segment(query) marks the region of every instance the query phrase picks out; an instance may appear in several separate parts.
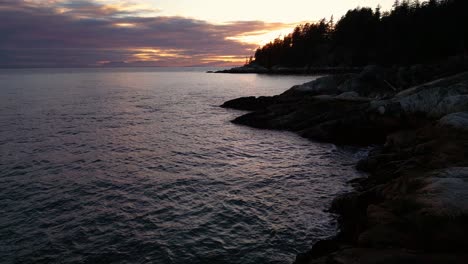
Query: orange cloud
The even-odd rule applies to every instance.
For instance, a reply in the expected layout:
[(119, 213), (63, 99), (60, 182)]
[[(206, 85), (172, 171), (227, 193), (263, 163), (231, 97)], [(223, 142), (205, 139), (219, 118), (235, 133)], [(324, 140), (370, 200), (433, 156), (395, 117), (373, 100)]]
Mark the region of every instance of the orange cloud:
[(118, 5), (87, 0), (80, 1), (60, 0), (43, 1), (31, 0), (24, 1), (16, 0), (2, 0), (0, 4), (0, 36), (8, 36), (0, 39), (0, 67), (26, 67), (30, 66), (59, 67), (108, 65), (117, 66), (124, 65), (179, 66), (202, 65), (218, 63), (225, 65), (238, 65), (245, 62), (245, 57), (252, 55), (259, 42), (253, 38), (260, 38), (264, 35), (275, 30), (281, 30), (291, 25), (280, 23), (267, 23), (260, 21), (237, 21), (221, 24), (215, 24), (205, 21), (181, 17), (138, 16), (130, 12), (143, 10), (144, 6), (138, 6), (125, 3)]
[(129, 50), (134, 54), (132, 54), (132, 58), (136, 61), (159, 61), (162, 59), (168, 59), (166, 58), (175, 59), (186, 59), (191, 57), (183, 54), (184, 50), (170, 49), (147, 48), (139, 48), (137, 49), (133, 49)]

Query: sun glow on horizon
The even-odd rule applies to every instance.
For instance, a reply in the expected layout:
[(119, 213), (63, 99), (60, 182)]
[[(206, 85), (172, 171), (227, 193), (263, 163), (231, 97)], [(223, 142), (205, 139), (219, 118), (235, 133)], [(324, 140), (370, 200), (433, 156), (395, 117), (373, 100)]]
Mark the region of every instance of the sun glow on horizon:
[(116, 24), (112, 24), (117, 27), (129, 28), (136, 27), (136, 24), (132, 23), (114, 23)]
[(243, 63), (245, 62), (245, 58), (240, 56), (234, 55), (221, 55), (219, 56), (212, 56), (206, 57), (201, 59), (201, 61), (206, 62), (212, 62), (221, 61), (234, 64), (238, 64)]
[(131, 56), (137, 61), (158, 61), (164, 58), (179, 59), (186, 59), (191, 57), (183, 54), (184, 50), (170, 49), (145, 48), (140, 48), (138, 49), (132, 49), (129, 51), (136, 52)]
[(251, 32), (237, 36), (228, 37), (225, 39), (232, 40), (233, 40), (248, 44), (254, 44), (258, 46), (256, 47), (260, 47), (265, 45), (277, 38), (281, 38), (293, 32), (293, 30), (295, 26), (289, 26), (281, 29), (269, 30), (258, 31), (256, 32)]

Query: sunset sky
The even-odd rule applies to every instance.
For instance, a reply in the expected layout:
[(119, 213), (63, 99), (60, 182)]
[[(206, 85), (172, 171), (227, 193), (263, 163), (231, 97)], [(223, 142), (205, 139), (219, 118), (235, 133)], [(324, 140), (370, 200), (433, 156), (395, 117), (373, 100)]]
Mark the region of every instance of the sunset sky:
[(0, 67), (81, 67), (104, 66), (162, 66), (239, 65), (245, 61), (245, 57), (253, 54), (256, 48), (279, 36), (289, 33), (295, 25), (334, 16), (336, 21), (350, 8), (368, 6), (374, 8), (380, 3), (384, 11), (390, 9), (395, 0), (291, 0), (287, 1), (249, 0), (224, 1), (220, 0), (31, 0), (0, 0)]

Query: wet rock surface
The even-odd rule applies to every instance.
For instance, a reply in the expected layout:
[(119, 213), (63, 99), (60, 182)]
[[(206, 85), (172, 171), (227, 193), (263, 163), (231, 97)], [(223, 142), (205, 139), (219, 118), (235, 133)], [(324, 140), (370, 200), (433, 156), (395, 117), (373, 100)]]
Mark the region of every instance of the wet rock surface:
[[(465, 236), (468, 232), (468, 113), (468, 72), (438, 79), (406, 89), (397, 88), (383, 80), (386, 71), (375, 67), (361, 73), (329, 76), (292, 88), (281, 95), (268, 98), (252, 98), (237, 99), (226, 103), (224, 107), (254, 111), (234, 119), (234, 123), (260, 128), (290, 130), (310, 139), (342, 144), (364, 145), (378, 144), (366, 157), (357, 164), (358, 169), (369, 172), (369, 177), (353, 181), (355, 191), (335, 199), (331, 210), (339, 214), (340, 231), (336, 237), (316, 243), (309, 252), (297, 256), (296, 263), (468, 263), (468, 240)], [(421, 67), (414, 67), (414, 71), (419, 71)]]

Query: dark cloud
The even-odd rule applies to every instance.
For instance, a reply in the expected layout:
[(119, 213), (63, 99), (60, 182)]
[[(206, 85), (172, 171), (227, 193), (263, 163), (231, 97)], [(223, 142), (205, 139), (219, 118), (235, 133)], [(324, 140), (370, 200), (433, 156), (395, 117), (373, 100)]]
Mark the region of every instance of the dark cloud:
[(221, 25), (212, 24), (205, 21), (181, 17), (139, 17), (138, 13), (149, 11), (145, 9), (128, 9), (105, 5), (90, 1), (60, 1), (56, 0), (42, 1), (0, 0), (0, 67), (33, 67), (94, 66), (105, 62), (129, 65), (186, 65), (208, 63), (213, 63), (217, 58), (221, 63), (226, 55), (243, 57), (251, 53), (255, 46), (226, 38), (252, 32), (256, 32), (284, 27), (284, 24), (253, 21), (233, 22)]

